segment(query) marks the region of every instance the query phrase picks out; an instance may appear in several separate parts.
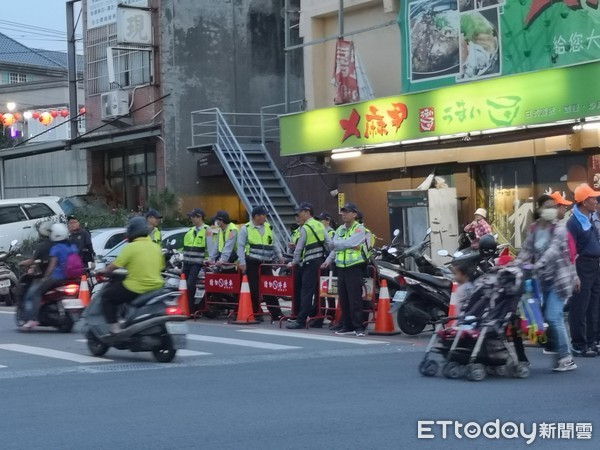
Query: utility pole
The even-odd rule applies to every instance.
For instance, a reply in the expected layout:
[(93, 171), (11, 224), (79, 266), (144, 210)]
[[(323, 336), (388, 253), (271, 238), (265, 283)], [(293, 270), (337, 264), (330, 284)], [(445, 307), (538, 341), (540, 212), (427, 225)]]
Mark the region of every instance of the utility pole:
[(78, 92), (77, 82), (76, 47), (74, 13), (74, 4), (82, 0), (67, 0), (66, 5), (67, 37), (68, 80), (69, 105), (70, 123), (70, 139), (73, 140), (78, 136), (78, 120), (77, 116), (79, 115), (78, 100), (77, 96)]

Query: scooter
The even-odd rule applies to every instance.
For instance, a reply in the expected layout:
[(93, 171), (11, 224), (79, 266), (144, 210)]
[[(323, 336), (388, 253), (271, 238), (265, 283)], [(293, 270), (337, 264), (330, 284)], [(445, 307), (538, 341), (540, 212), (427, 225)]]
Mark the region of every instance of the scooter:
[[(84, 309), (84, 306), (79, 299), (79, 284), (80, 280), (64, 280), (61, 284), (47, 291), (42, 295), (39, 307), (37, 320), (41, 326), (49, 326), (57, 328), (60, 332), (67, 333), (71, 332), (75, 323), (79, 320)], [(32, 273), (25, 274), (20, 281), (22, 287), (22, 291), (25, 292), (31, 281), (40, 276), (41, 274), (37, 265), (41, 261), (35, 261), (32, 267)], [(20, 296), (17, 304), (15, 316), (17, 327), (20, 327), (25, 324), (23, 296)]]
[(3, 301), (6, 306), (12, 306), (17, 303), (22, 294), (21, 286), (15, 270), (8, 262), (8, 259), (12, 256), (16, 255), (18, 248), (17, 249), (18, 240), (13, 240), (10, 244), (8, 251), (4, 251), (0, 252), (0, 301)]
[(179, 323), (188, 319), (176, 302), (181, 293), (171, 288), (163, 288), (143, 294), (130, 303), (123, 306), (121, 313), (122, 320), (121, 325), (122, 331), (113, 335), (109, 333), (109, 328), (105, 318), (102, 306), (102, 293), (109, 282), (124, 278), (124, 271), (120, 269), (113, 272), (107, 280), (103, 275), (98, 275), (99, 289), (92, 295), (92, 299), (83, 316), (85, 320), (83, 332), (87, 340), (88, 349), (95, 356), (102, 356), (112, 347), (122, 350), (128, 349), (133, 352), (139, 352), (150, 351), (158, 362), (168, 363), (172, 361), (176, 355), (177, 350), (185, 348), (187, 344), (187, 324)]

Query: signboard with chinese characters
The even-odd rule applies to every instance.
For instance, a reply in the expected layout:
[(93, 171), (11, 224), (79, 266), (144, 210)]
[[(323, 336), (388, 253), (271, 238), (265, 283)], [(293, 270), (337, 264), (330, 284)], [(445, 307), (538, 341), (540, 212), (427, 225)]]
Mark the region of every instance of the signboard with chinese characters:
[(458, 83), (586, 63), (600, 60), (600, 17), (599, 0), (404, 0), (398, 17), (402, 36), (402, 92), (414, 92), (433, 89)]
[(121, 4), (125, 5), (143, 7), (148, 7), (148, 0), (87, 0), (87, 29), (89, 29), (112, 24), (117, 22), (117, 5)]
[(147, 10), (134, 9), (130, 8), (117, 8), (117, 43), (122, 44), (152, 45), (152, 35), (151, 12)]
[(281, 116), (280, 121), (281, 155), (286, 156), (326, 151), (338, 148), (369, 146), (394, 143), (402, 141), (508, 127), (531, 125), (600, 115), (600, 83), (596, 82), (600, 69), (600, 62), (570, 67), (536, 72), (459, 85), (431, 91), (399, 96), (387, 97), (346, 105)]

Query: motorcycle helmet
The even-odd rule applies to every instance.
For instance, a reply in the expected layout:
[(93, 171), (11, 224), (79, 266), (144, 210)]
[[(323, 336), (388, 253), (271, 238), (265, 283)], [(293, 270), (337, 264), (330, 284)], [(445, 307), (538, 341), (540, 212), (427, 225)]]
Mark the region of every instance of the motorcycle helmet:
[(148, 236), (149, 230), (146, 220), (142, 217), (135, 217), (130, 219), (127, 226), (126, 235), (128, 240), (132, 241), (137, 238), (141, 237)]
[(53, 241), (62, 241), (67, 239), (69, 234), (68, 229), (66, 225), (62, 223), (56, 223), (51, 225), (50, 232), (50, 239)]
[(53, 224), (54, 223), (47, 221), (43, 221), (45, 222), (40, 222), (37, 227), (37, 230), (40, 237), (49, 237), (51, 232), (51, 228)]
[(482, 236), (479, 240), (479, 251), (482, 256), (493, 256), (497, 248), (497, 244), (495, 238), (491, 234), (487, 234)]

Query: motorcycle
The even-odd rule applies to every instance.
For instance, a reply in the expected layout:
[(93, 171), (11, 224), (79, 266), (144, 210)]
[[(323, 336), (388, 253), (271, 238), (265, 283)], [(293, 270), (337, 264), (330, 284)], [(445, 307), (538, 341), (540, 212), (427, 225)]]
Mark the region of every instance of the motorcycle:
[[(84, 306), (79, 299), (79, 284), (80, 280), (64, 280), (61, 284), (47, 291), (42, 295), (39, 307), (37, 320), (41, 326), (48, 326), (56, 328), (63, 333), (70, 333), (74, 325), (79, 319), (84, 308)], [(30, 272), (22, 276), (20, 282), (22, 292), (25, 292), (31, 282), (42, 275), (38, 266), (40, 260), (34, 262)], [(17, 327), (20, 327), (25, 324), (23, 296), (20, 296), (17, 305), (15, 316)]]
[(172, 361), (176, 355), (177, 350), (185, 348), (187, 344), (187, 324), (179, 323), (188, 319), (176, 302), (181, 293), (171, 288), (163, 288), (140, 295), (133, 302), (123, 305), (120, 315), (122, 331), (113, 335), (109, 333), (109, 328), (105, 318), (102, 306), (102, 293), (106, 288), (107, 284), (123, 277), (126, 272), (120, 269), (113, 272), (109, 278), (97, 274), (99, 288), (92, 296), (91, 301), (83, 316), (85, 320), (83, 332), (87, 340), (87, 346), (93, 356), (103, 356), (111, 346), (123, 351), (127, 349), (133, 352), (141, 352), (150, 351), (158, 362), (166, 363)]
[(6, 306), (12, 306), (17, 303), (22, 294), (21, 286), (14, 267), (8, 262), (9, 258), (17, 254), (18, 249), (17, 245), (19, 240), (13, 240), (10, 244), (8, 251), (4, 251), (0, 252), (0, 301), (3, 301)]

